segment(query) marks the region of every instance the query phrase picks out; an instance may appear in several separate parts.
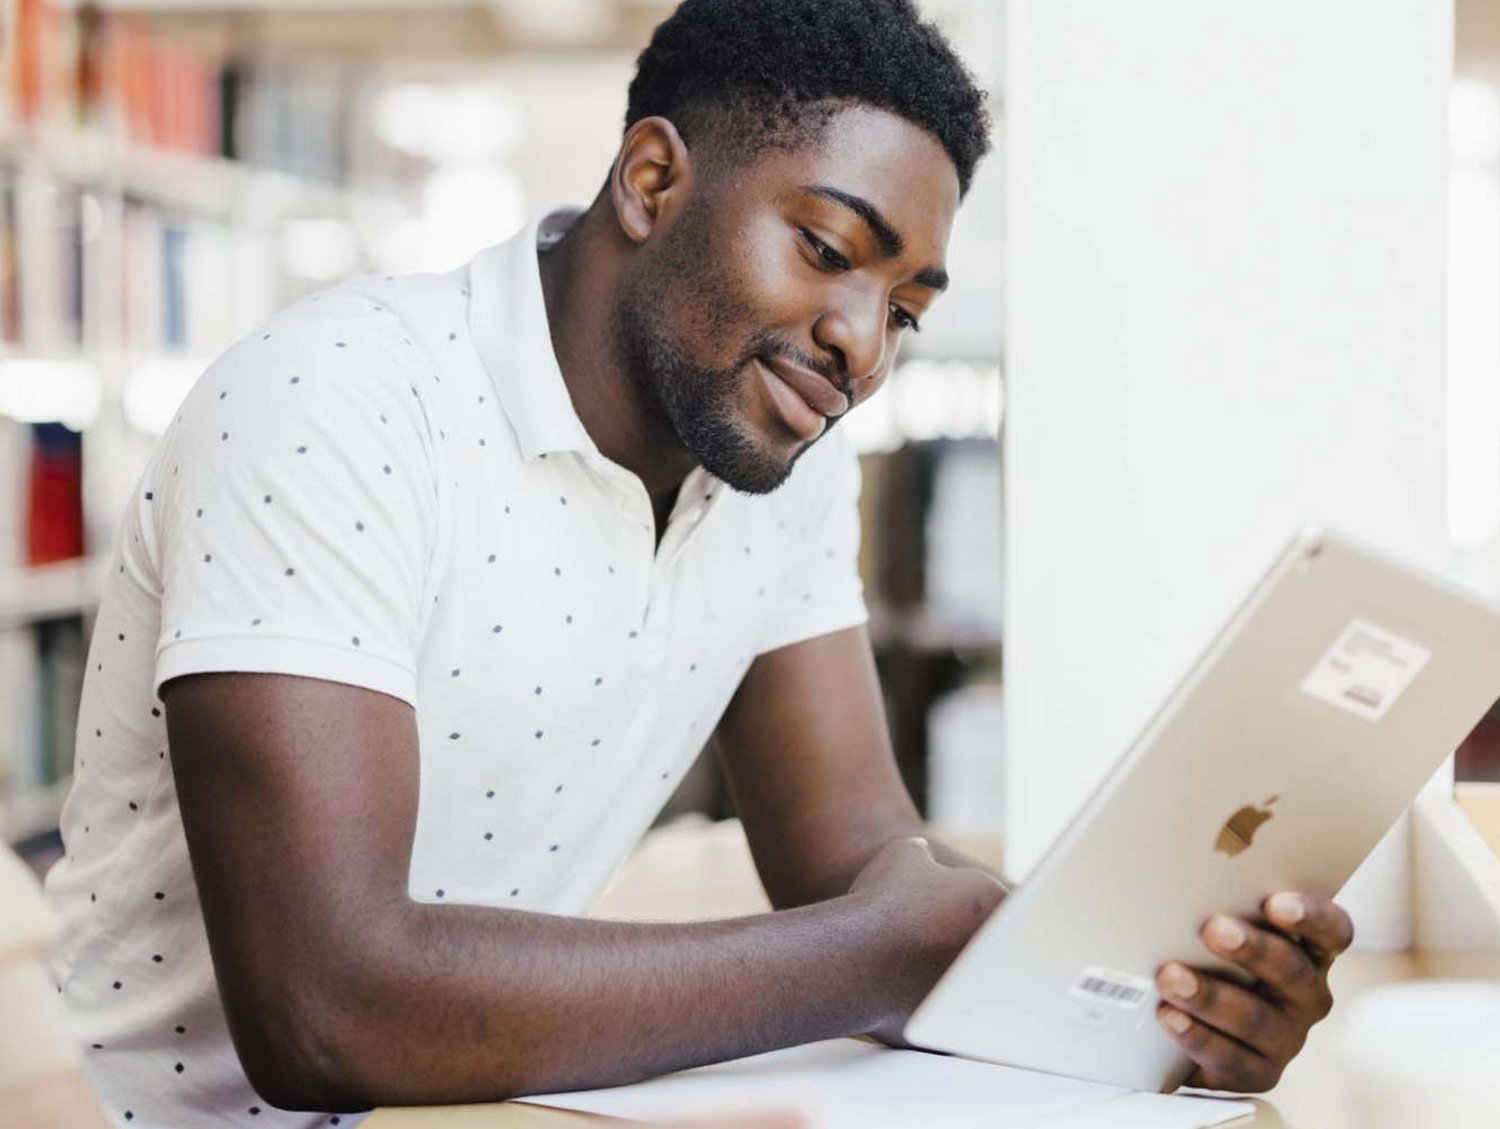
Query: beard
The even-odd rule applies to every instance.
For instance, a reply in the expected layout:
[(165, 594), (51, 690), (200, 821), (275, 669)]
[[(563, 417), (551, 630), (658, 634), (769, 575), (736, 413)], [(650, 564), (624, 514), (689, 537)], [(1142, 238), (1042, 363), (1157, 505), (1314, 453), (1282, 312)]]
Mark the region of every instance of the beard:
[[(758, 356), (784, 355), (806, 365), (808, 358), (765, 332), (753, 334), (734, 361), (725, 368), (705, 367), (692, 358), (679, 333), (671, 329), (662, 315), (664, 294), (691, 295), (692, 312), (704, 326), (703, 340), (722, 340), (744, 328), (730, 324), (730, 312), (741, 307), (727, 281), (712, 268), (698, 248), (706, 246), (687, 222), (683, 231), (674, 234), (674, 247), (665, 251), (657, 280), (633, 280), (621, 288), (615, 311), (614, 330), (619, 355), (647, 415), (661, 433), (672, 436), (706, 471), (733, 489), (746, 494), (768, 494), (781, 487), (811, 442), (801, 444), (789, 456), (756, 434), (742, 414), (747, 381), (756, 379), (750, 364)], [(829, 420), (823, 434), (837, 421)]]

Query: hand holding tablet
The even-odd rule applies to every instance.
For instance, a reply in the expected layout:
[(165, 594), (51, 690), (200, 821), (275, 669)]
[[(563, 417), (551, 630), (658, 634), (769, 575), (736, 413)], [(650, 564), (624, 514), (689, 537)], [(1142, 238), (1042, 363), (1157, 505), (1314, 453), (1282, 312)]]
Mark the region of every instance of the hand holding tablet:
[(1353, 940), (1349, 917), (1331, 900), (1446, 758), (1500, 695), (1500, 609), (1479, 597), (1326, 531), (1305, 531), (1286, 549), (1027, 879), (983, 925), (915, 1013), (904, 1035), (915, 1046), (1146, 1090), (1191, 1085), (1241, 1090), (1269, 1088), (1329, 1006), (1327, 967)]
[(1196, 1066), (1184, 1084), (1207, 1089), (1259, 1092), (1274, 1087), (1286, 1065), (1301, 1050), (1309, 1029), (1329, 1014), (1333, 1001), (1326, 977), (1334, 959), (1353, 942), (1353, 924), (1343, 909), (1327, 899), (1285, 892), (1268, 897), (1262, 908), (1271, 929), (1225, 915), (1211, 916), (1199, 932), (1206, 947), (1256, 980), (1254, 988), (1170, 961), (1157, 972), (1156, 983), (1162, 1001), (1156, 1011), (1161, 1025)]

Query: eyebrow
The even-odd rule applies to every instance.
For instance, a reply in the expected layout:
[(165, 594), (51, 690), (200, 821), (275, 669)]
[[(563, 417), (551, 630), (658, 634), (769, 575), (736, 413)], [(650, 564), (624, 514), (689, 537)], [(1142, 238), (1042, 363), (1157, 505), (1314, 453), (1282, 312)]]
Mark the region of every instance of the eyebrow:
[(949, 276), (945, 270), (934, 268), (924, 268), (913, 277), (915, 282), (938, 291), (946, 290), (949, 283)]
[[(822, 185), (805, 185), (804, 191), (837, 204), (858, 216), (869, 229), (884, 257), (895, 258), (905, 250), (905, 241), (872, 203), (858, 196), (830, 186)], [(942, 292), (950, 281), (946, 271), (936, 268), (925, 268), (916, 274), (914, 280), (920, 284)]]

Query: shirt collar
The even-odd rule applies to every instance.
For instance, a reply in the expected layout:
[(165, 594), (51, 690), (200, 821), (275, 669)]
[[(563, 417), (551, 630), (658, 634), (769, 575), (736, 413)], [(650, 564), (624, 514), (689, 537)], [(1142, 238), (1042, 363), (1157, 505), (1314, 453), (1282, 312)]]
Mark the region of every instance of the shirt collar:
[(554, 244), (582, 211), (576, 208), (560, 208), (537, 214), (518, 234), (477, 254), (470, 264), (470, 303), (468, 316), (473, 342), (518, 439), (521, 452), (527, 462), (552, 452), (573, 451), (592, 458), (599, 453), (573, 406), (552, 345), (539, 268), (538, 248)]

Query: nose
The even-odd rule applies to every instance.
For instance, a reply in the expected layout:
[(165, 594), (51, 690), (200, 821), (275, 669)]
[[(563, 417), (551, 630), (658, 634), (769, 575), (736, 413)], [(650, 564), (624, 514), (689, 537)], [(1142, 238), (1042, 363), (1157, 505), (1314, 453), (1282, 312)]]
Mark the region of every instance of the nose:
[(884, 363), (887, 344), (887, 301), (884, 294), (862, 292), (848, 295), (846, 301), (825, 311), (814, 325), (814, 339), (824, 349), (837, 355), (844, 379), (856, 382), (866, 381), (880, 373)]

